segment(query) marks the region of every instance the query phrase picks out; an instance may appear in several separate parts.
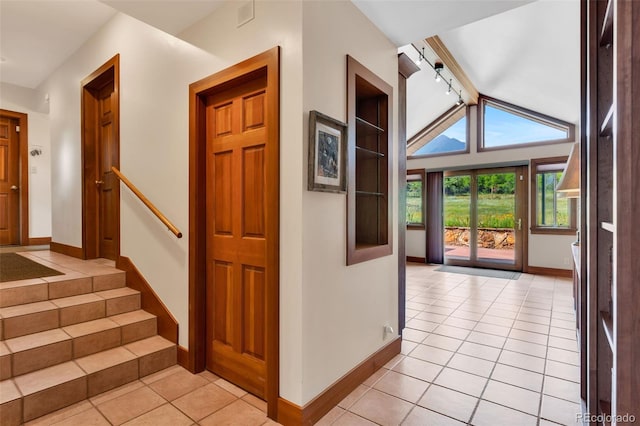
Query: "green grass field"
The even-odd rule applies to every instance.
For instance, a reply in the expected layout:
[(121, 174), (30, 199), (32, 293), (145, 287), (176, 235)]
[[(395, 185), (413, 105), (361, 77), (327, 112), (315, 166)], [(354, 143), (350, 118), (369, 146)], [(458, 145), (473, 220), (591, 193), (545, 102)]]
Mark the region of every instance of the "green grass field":
[[(478, 207), (478, 228), (514, 228), (514, 222), (515, 198), (513, 194), (479, 194)], [(444, 205), (444, 222), (445, 226), (455, 226), (468, 227), (470, 220), (470, 197), (465, 195), (460, 195), (456, 196), (445, 196)]]
[[(480, 194), (478, 204), (479, 221), (478, 228), (515, 228), (514, 214), (515, 208), (515, 198), (513, 194)], [(451, 227), (468, 227), (470, 219), (470, 197), (466, 194), (456, 196), (444, 196), (444, 226)], [(422, 223), (422, 213), (420, 209), (420, 197), (407, 196), (407, 223)], [(565, 226), (569, 223), (568, 214), (568, 202), (566, 198), (558, 198), (556, 215), (557, 225)], [(552, 224), (553, 220), (550, 216), (547, 220), (547, 224)], [(540, 202), (538, 202), (538, 215), (540, 218)], [(548, 205), (551, 206), (552, 200), (548, 200)], [(548, 208), (547, 212), (553, 210)]]

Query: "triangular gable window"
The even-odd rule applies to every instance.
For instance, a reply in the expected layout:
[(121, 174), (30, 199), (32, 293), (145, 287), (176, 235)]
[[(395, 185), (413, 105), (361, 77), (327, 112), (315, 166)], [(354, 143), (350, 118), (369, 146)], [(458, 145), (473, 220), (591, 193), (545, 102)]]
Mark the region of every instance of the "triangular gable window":
[(570, 142), (574, 140), (575, 126), (569, 123), (501, 101), (482, 96), (479, 105), (479, 120), (481, 124), (478, 151), (511, 148), (532, 145)]
[(468, 152), (468, 131), (467, 108), (463, 105), (452, 108), (410, 139), (407, 146), (407, 156), (416, 157), (433, 156), (451, 154), (456, 154)]

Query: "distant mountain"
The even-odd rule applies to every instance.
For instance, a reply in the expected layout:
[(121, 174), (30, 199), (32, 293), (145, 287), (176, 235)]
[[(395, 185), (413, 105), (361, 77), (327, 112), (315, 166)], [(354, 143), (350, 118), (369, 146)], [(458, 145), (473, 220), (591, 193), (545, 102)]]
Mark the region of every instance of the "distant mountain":
[(430, 142), (425, 145), (418, 150), (414, 155), (438, 153), (457, 151), (461, 151), (466, 148), (466, 144), (463, 142), (455, 138), (450, 138), (443, 134), (441, 134)]

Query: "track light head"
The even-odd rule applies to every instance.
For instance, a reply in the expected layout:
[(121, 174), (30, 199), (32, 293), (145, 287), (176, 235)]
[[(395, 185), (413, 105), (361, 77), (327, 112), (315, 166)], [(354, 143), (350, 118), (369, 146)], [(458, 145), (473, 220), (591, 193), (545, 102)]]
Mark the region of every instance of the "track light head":
[(440, 82), (441, 80), (441, 72), (444, 68), (444, 66), (442, 62), (435, 62), (434, 66), (433, 67), (435, 71), (435, 78), (436, 82)]

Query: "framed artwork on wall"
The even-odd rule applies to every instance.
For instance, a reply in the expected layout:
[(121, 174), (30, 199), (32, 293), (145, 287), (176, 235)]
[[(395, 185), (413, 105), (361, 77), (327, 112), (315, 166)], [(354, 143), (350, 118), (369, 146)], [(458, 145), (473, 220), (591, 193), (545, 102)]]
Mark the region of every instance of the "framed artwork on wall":
[(316, 111), (309, 111), (309, 139), (308, 190), (341, 193), (346, 192), (346, 161), (347, 125), (344, 123)]

